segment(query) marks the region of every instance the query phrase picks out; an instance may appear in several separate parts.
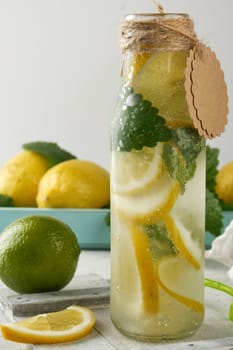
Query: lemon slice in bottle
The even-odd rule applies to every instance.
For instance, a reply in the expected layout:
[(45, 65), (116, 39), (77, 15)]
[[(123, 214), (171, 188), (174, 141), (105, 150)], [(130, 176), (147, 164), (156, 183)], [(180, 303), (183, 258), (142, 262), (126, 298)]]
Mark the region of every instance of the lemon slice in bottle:
[(162, 143), (158, 143), (156, 147), (145, 147), (141, 150), (133, 150), (130, 152), (114, 152), (112, 155), (112, 189), (114, 193), (121, 194), (132, 194), (137, 193), (144, 190), (155, 182), (159, 176), (161, 172), (162, 168)]
[(169, 52), (156, 52), (149, 57), (141, 67), (141, 69), (137, 69), (138, 73), (132, 78), (132, 86), (135, 92), (142, 94), (144, 99), (151, 101), (154, 107), (158, 108), (159, 114), (165, 118), (167, 122), (167, 125), (174, 126), (181, 126), (185, 127), (192, 126), (192, 121), (189, 115), (188, 108), (185, 97), (184, 80), (184, 73), (186, 65), (187, 55), (187, 51), (173, 51)]
[(123, 68), (122, 72), (123, 76), (123, 80), (131, 82), (141, 69), (145, 63), (151, 55), (151, 53), (149, 52), (143, 52), (137, 53), (127, 52), (125, 55), (124, 65)]
[(180, 256), (171, 256), (163, 258), (159, 261), (157, 266), (158, 278), (158, 282), (163, 290), (164, 290), (170, 295), (178, 301), (186, 306), (196, 312), (204, 312), (203, 301), (203, 291), (204, 275), (203, 270), (199, 270), (195, 269), (192, 265), (187, 262), (186, 259)]
[(185, 226), (174, 214), (170, 213), (170, 214), (165, 216), (164, 220), (167, 230), (169, 233), (174, 245), (181, 255), (185, 257), (189, 263), (191, 263), (196, 269), (200, 269), (202, 259), (203, 257), (202, 250), (198, 243), (192, 236), (192, 231), (186, 228)]
[(148, 238), (142, 227), (136, 224), (132, 224), (130, 227), (130, 233), (133, 246), (134, 250), (135, 258), (141, 284), (143, 305), (144, 312), (149, 312), (149, 313), (158, 311), (158, 288), (154, 266), (153, 259), (150, 251)]
[(180, 187), (178, 183), (170, 177), (166, 170), (163, 170), (160, 176), (153, 186), (145, 189), (142, 193), (131, 195), (119, 195), (113, 194), (113, 200), (117, 208), (122, 215), (123, 216), (132, 218), (139, 223), (139, 222), (148, 224), (155, 222), (163, 217), (166, 213), (170, 211), (174, 204), (180, 192)]
[[(115, 301), (115, 295), (117, 302), (121, 297), (121, 302), (127, 305), (124, 312), (136, 314), (145, 313), (154, 313), (158, 311), (158, 284), (156, 278), (156, 272), (154, 268), (153, 260), (149, 246), (148, 236), (142, 227), (133, 222), (128, 222), (125, 220), (117, 221), (117, 212), (114, 212), (111, 220), (111, 225), (115, 228), (112, 237), (112, 244), (113, 248), (111, 256), (112, 264), (111, 264), (113, 279), (112, 278), (111, 293), (112, 294), (111, 303), (113, 308), (119, 308)], [(130, 300), (130, 304), (127, 302)]]

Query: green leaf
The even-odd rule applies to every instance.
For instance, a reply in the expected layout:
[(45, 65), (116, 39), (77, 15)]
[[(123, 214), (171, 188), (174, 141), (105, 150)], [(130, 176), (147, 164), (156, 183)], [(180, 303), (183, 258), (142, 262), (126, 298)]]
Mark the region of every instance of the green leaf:
[(55, 143), (49, 142), (36, 141), (36, 142), (27, 143), (22, 146), (25, 150), (33, 151), (34, 152), (44, 156), (47, 158), (51, 167), (59, 163), (72, 159), (76, 159), (77, 157), (75, 156), (63, 149)]
[(204, 138), (199, 135), (197, 130), (193, 128), (178, 128), (173, 131), (173, 137), (174, 141), (189, 164), (194, 161), (195, 161), (200, 152), (204, 149), (205, 145), (205, 141)]
[(222, 208), (222, 210), (227, 211), (233, 211), (233, 204), (224, 203), (222, 200), (219, 200), (219, 202)]
[(105, 220), (105, 224), (110, 227), (111, 221), (110, 217), (110, 213), (107, 213), (104, 220)]
[(163, 159), (167, 170), (171, 177), (179, 182), (181, 189), (181, 193), (184, 193), (185, 189), (185, 185), (194, 175), (196, 168), (196, 159), (200, 152), (204, 149), (205, 145), (205, 141), (198, 133), (196, 129), (192, 128), (178, 128), (172, 131), (172, 141), (164, 144), (163, 153)]
[(206, 224), (205, 229), (211, 233), (216, 236), (220, 235), (223, 227), (223, 218), (222, 209), (220, 205), (220, 203), (217, 197), (208, 189), (206, 189)]
[(208, 144), (206, 147), (206, 186), (211, 192), (215, 193), (216, 181), (216, 176), (218, 172), (218, 168), (219, 162), (218, 158), (219, 156), (219, 149), (210, 147)]
[(160, 141), (168, 141), (171, 137), (171, 131), (165, 124), (165, 119), (158, 114), (158, 109), (154, 108), (151, 102), (143, 99), (142, 94), (135, 94), (132, 88), (125, 85), (122, 90), (117, 108), (116, 118), (113, 120), (112, 131), (112, 146), (113, 150), (124, 151), (131, 151), (132, 149), (141, 150), (144, 146), (153, 147)]
[(145, 226), (144, 225), (144, 229), (147, 235), (148, 236), (150, 249), (153, 259), (156, 260), (166, 255), (176, 254), (176, 250), (174, 245), (170, 238), (165, 226), (162, 222), (161, 223)]
[(172, 178), (177, 180), (180, 184), (182, 194), (183, 193), (185, 189), (186, 177), (186, 169), (187, 165), (185, 159), (178, 148), (173, 144), (167, 143), (165, 143), (163, 148), (163, 152), (162, 156), (167, 170), (169, 174)]
[(1, 194), (0, 195), (0, 207), (12, 207), (16, 206), (14, 205), (14, 201), (11, 197)]

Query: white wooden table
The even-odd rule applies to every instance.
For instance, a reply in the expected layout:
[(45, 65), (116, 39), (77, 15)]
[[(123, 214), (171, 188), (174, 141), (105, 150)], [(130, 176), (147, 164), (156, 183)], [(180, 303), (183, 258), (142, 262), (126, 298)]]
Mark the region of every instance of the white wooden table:
[[(183, 341), (167, 343), (158, 343), (154, 344), (138, 342), (121, 335), (114, 327), (111, 322), (109, 314), (109, 307), (94, 310), (97, 320), (95, 328), (90, 335), (78, 342), (68, 344), (56, 345), (45, 345), (41, 346), (18, 344), (6, 341), (0, 337), (0, 350), (77, 350), (81, 349), (92, 350), (148, 350), (152, 349), (161, 350), (174, 350), (178, 349), (183, 350), (193, 349), (226, 350), (233, 350), (233, 323), (228, 320), (228, 309), (232, 299), (230, 296), (212, 289), (205, 288), (206, 296), (206, 310), (204, 323), (195, 335)], [(74, 288), (77, 280), (80, 275), (86, 275), (91, 273), (95, 273), (106, 279), (110, 279), (110, 253), (107, 251), (83, 251), (80, 256), (80, 259), (76, 275), (67, 288)], [(233, 284), (228, 277), (224, 266), (211, 260), (206, 260), (206, 277), (219, 280), (226, 283)], [(7, 322), (2, 311), (0, 313), (0, 322)]]

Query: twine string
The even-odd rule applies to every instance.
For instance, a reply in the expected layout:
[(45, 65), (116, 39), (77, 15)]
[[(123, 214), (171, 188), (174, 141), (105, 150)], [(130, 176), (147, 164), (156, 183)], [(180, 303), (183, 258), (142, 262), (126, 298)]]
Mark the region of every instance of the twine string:
[(142, 20), (139, 15), (139, 19), (125, 20), (121, 27), (121, 45), (122, 53), (129, 49), (134, 52), (140, 52), (162, 50), (190, 50), (198, 41), (193, 29), (193, 23), (191, 19), (187, 17), (177, 17), (172, 18), (161, 15), (153, 16), (148, 20)]

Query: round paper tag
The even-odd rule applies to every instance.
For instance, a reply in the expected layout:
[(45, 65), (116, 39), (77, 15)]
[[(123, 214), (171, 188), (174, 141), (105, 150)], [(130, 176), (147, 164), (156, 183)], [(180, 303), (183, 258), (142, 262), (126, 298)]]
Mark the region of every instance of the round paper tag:
[(208, 47), (203, 44), (198, 43), (190, 52), (187, 62), (185, 74), (185, 84), (186, 98), (191, 118), (200, 135), (204, 136), (206, 138), (212, 138), (220, 135), (224, 130), (227, 123), (228, 105), (227, 87), (224, 78), (224, 74), (221, 68), (220, 63), (216, 57), (215, 53)]

